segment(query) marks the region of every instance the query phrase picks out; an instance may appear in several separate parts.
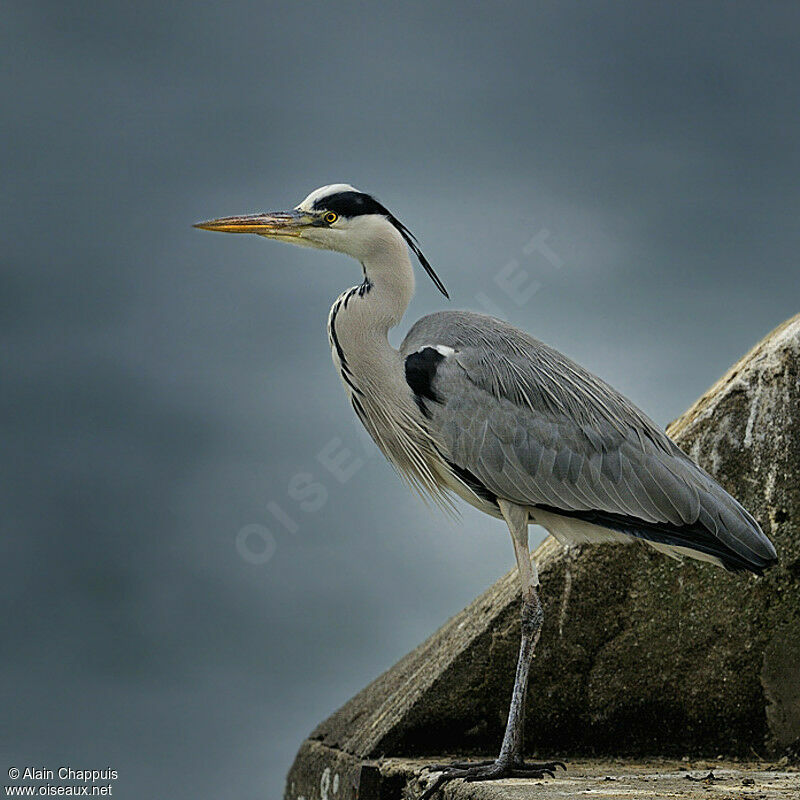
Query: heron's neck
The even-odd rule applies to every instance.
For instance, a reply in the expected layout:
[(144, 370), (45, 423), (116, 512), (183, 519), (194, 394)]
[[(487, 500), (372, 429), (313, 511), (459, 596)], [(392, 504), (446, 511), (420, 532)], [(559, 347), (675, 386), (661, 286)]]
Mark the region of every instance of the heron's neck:
[(405, 245), (398, 235), (396, 243), (393, 238), (363, 256), (364, 282), (342, 293), (333, 305), (329, 319), (329, 334), (334, 360), (344, 379), (349, 369), (353, 381), (364, 387), (375, 380), (388, 377), (386, 370), (396, 371), (400, 354), (388, 343), (388, 331), (400, 322), (413, 295), (414, 289), (414, 273)]
[(441, 461), (406, 378), (402, 355), (388, 342), (388, 331), (400, 322), (413, 295), (414, 277), (405, 242), (396, 246), (376, 248), (372, 253), (360, 253), (364, 272), (364, 282), (344, 292), (332, 306), (328, 327), (333, 360), (353, 409), (374, 441), (386, 456), (411, 483), (439, 498), (442, 492), (438, 475)]
[(400, 322), (413, 296), (415, 287), (414, 273), (405, 242), (393, 231), (389, 238), (381, 238), (372, 251), (368, 251), (362, 261), (365, 283), (370, 288), (363, 296), (364, 303), (353, 309), (355, 313), (363, 315), (365, 324), (385, 334)]
[(393, 230), (392, 235), (379, 238), (374, 247), (366, 249), (361, 262), (365, 278), (362, 284), (347, 291), (338, 299), (342, 302), (336, 318), (348, 318), (347, 327), (353, 335), (364, 334), (386, 338), (389, 330), (400, 322), (413, 296), (415, 287), (414, 273), (405, 243)]

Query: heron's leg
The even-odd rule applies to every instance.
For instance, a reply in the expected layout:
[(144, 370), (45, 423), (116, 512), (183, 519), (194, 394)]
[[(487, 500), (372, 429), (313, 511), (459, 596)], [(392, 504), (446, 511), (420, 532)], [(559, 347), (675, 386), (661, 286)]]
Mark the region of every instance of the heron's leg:
[(498, 758), (498, 763), (522, 764), (524, 752), (524, 712), (530, 666), (534, 651), (540, 635), (543, 619), (543, 609), (536, 588), (538, 584), (538, 574), (531, 560), (528, 542), (528, 531), (529, 517), (527, 509), (503, 500), (498, 500), (500, 509), (508, 525), (512, 537), (519, 574), (522, 606), (521, 611), (521, 638), (515, 679), (507, 723), (500, 754)]
[(460, 762), (448, 765), (433, 765), (429, 769), (442, 772), (421, 796), (419, 800), (427, 800), (446, 782), (459, 778), (470, 781), (496, 780), (509, 777), (521, 777), (538, 778), (553, 774), (557, 767), (566, 768), (562, 762), (553, 762), (524, 764), (523, 757), (524, 710), (530, 666), (534, 650), (540, 635), (543, 619), (543, 610), (536, 588), (538, 584), (538, 574), (531, 560), (528, 544), (528, 532), (529, 516), (526, 508), (498, 499), (498, 503), (512, 535), (521, 586), (522, 611), (521, 640), (516, 672), (508, 718), (500, 753), (495, 761), (474, 763)]

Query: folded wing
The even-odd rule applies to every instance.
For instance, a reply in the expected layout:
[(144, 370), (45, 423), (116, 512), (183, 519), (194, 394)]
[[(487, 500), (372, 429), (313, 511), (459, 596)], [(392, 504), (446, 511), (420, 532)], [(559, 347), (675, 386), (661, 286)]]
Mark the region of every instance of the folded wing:
[(565, 356), (506, 323), (487, 316), (462, 312), (443, 312), (422, 318), (410, 331), (401, 348), (409, 384), (456, 473), (476, 483), (485, 494), (578, 519), (659, 544), (688, 549), (718, 559), (726, 568), (759, 571), (776, 559), (774, 549), (750, 514), (706, 473), (686, 456), (651, 420), (615, 390)]

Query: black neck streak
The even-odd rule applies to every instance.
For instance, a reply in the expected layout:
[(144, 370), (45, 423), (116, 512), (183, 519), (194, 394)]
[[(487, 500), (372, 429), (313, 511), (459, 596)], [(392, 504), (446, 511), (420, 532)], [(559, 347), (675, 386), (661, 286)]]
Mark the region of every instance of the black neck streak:
[[(336, 319), (342, 308), (347, 309), (348, 305), (353, 298), (363, 298), (370, 292), (372, 285), (365, 275), (365, 279), (361, 284), (350, 289), (338, 298), (331, 310), (328, 328), (330, 345), (335, 349), (340, 363), (340, 371), (343, 379), (350, 388), (355, 396), (363, 396), (363, 392), (356, 384), (346, 356), (336, 331)], [(357, 414), (362, 412), (356, 408)], [(354, 401), (354, 408), (357, 401)]]

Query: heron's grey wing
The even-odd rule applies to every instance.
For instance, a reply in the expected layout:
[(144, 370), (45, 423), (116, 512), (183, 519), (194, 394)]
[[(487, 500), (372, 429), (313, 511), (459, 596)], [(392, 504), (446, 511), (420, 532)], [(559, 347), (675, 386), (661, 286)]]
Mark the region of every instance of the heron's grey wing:
[(537, 506), (656, 540), (666, 541), (708, 552), (719, 548), (734, 553), (725, 563), (763, 566), (774, 558), (774, 550), (750, 514), (684, 454), (651, 420), (611, 387), (558, 352), (511, 326), (491, 317), (465, 312), (443, 312), (423, 318), (411, 329), (401, 348), (410, 384), (450, 463), (490, 494), (522, 505)]

